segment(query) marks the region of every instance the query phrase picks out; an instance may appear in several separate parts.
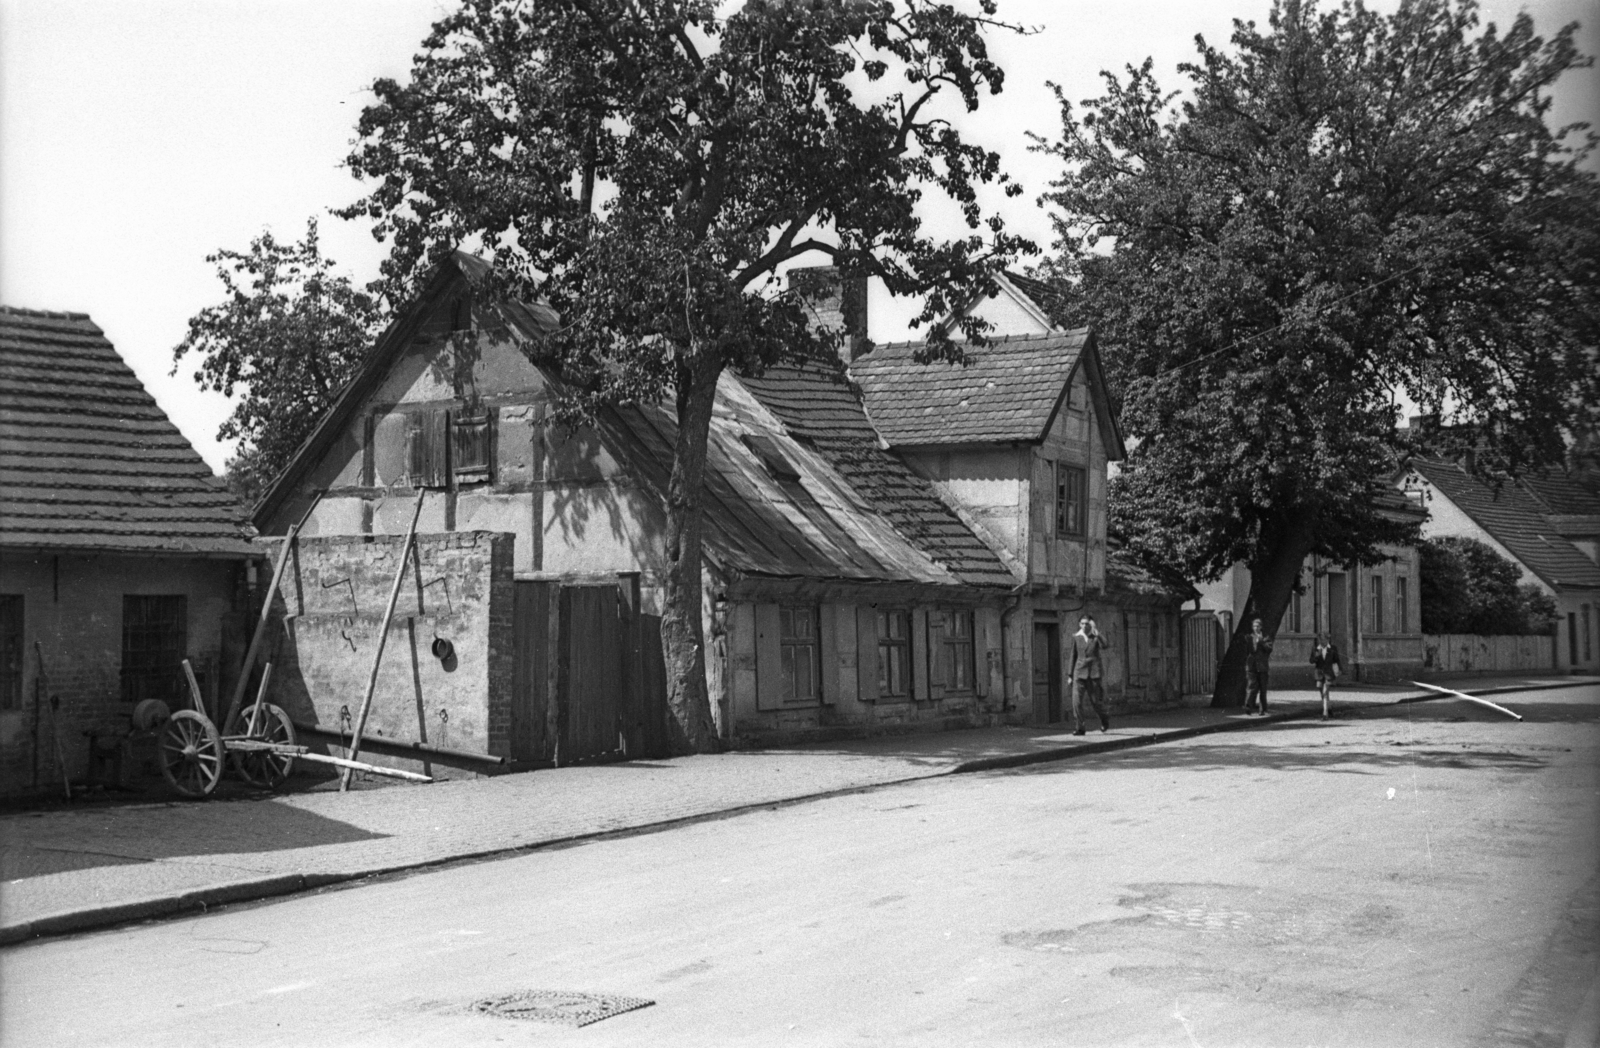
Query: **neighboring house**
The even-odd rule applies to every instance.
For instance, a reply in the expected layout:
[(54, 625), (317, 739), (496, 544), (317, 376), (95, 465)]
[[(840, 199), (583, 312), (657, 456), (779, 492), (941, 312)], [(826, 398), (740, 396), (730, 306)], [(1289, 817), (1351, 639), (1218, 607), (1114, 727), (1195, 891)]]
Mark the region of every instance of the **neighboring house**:
[[(1177, 593), (1105, 555), (1104, 458), (1120, 450), (1088, 337), (1056, 333), (985, 348), (970, 369), (909, 364), (910, 347), (883, 347), (849, 365), (843, 359), (770, 369), (760, 377), (723, 376), (709, 442), (705, 520), (707, 668), (718, 730), (733, 745), (874, 730), (1045, 722), (1061, 718), (1061, 643), (1086, 605), (1136, 665), (1115, 660), (1109, 690), (1123, 705), (1177, 702)], [(557, 320), (541, 308), (473, 300), (483, 263), (458, 253), (376, 345), (360, 372), (256, 510), (262, 532), (281, 535), (321, 495), (302, 535), (323, 581), (286, 586), (288, 640), (277, 656), (286, 673), (280, 696), (299, 718), (332, 727), (354, 695), (305, 666), (364, 660), (374, 610), (357, 570), (332, 579), (340, 558), (393, 547), (422, 491), (421, 530), (431, 551), (449, 532), (486, 550), (446, 602), (426, 559), (415, 597), (408, 590), (396, 628), (427, 636), (460, 609), (482, 605), (481, 629), (454, 622), (455, 673), (487, 685), (460, 689), (426, 657), (384, 679), (375, 716), (384, 732), (414, 738), (426, 726), (474, 724), (452, 743), (535, 765), (660, 750), (665, 694), (659, 650), (665, 490), (675, 423), (669, 406), (610, 407), (590, 427), (568, 432), (547, 424), (560, 380), (536, 361), (538, 340)], [(852, 328), (845, 355), (863, 349), (865, 298), (859, 288), (817, 304), (821, 313)], [(913, 405), (899, 394), (942, 396), (935, 411), (961, 430), (916, 432), (911, 419), (933, 404)], [(601, 679), (620, 658), (620, 681)]]
[(240, 665), (248, 566), (254, 557), (246, 511), (179, 433), (95, 324), (85, 315), (0, 307), (0, 792), (11, 794), (42, 784), (59, 787), (61, 770), (54, 757), (58, 743), (69, 775), (80, 779), (90, 767), (90, 744), (84, 733), (126, 733), (135, 703), (157, 697), (176, 709), (190, 702), (180, 662), (190, 659), (209, 702), (232, 685), (231, 668)]
[(1473, 476), (1457, 462), (1418, 458), (1400, 480), (1403, 488), (1429, 512), (1423, 535), (1429, 538), (1451, 536), (1473, 538), (1485, 543), (1518, 566), (1524, 583), (1532, 583), (1554, 598), (1561, 621), (1554, 649), (1558, 669), (1591, 673), (1600, 669), (1600, 567), (1589, 552), (1600, 542), (1600, 499), (1563, 476), (1555, 475), (1508, 483), (1497, 490)]
[[(1420, 559), (1415, 546), (1379, 546), (1380, 562), (1374, 565), (1339, 565), (1316, 556), (1306, 558), (1298, 586), (1279, 624), (1272, 656), (1272, 681), (1281, 685), (1305, 685), (1315, 679), (1309, 660), (1317, 633), (1327, 633), (1341, 654), (1346, 675), (1354, 681), (1385, 681), (1414, 678), (1424, 669), (1425, 655), (1419, 598)], [(1229, 636), (1247, 610), (1252, 576), (1247, 566), (1238, 563), (1218, 580), (1201, 586), (1200, 608), (1215, 613)], [(1423, 513), (1398, 490), (1387, 488), (1379, 498), (1380, 513), (1393, 517), (1420, 520)]]

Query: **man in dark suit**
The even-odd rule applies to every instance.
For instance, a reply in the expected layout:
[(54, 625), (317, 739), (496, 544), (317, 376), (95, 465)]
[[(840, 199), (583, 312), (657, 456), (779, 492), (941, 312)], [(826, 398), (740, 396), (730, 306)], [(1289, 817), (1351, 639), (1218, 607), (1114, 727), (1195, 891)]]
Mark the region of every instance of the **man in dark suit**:
[[(1247, 680), (1247, 696), (1245, 706), (1245, 713), (1258, 712), (1264, 715), (1267, 711), (1267, 691), (1270, 660), (1273, 644), (1263, 631), (1263, 621), (1258, 617), (1253, 620), (1251, 634), (1249, 638), (1246, 666)], [(1253, 704), (1259, 707), (1257, 711), (1252, 709)]]
[(1101, 653), (1110, 646), (1100, 633), (1092, 615), (1085, 614), (1080, 617), (1079, 631), (1073, 635), (1069, 666), (1069, 677), (1073, 684), (1072, 707), (1075, 735), (1084, 735), (1083, 716), (1083, 700), (1087, 696), (1099, 718), (1102, 732), (1109, 731), (1109, 722), (1104, 703), (1102, 684), (1103, 671)]

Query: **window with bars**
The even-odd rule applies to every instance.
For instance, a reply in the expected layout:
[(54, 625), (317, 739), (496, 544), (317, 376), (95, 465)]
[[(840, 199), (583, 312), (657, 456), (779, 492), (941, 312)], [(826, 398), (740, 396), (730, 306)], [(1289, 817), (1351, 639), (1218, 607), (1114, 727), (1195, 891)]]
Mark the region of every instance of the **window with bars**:
[(19, 594), (0, 595), (0, 710), (15, 710), (22, 708), (23, 669), (24, 665), (24, 597)]
[(799, 703), (816, 701), (820, 698), (818, 690), (818, 660), (819, 652), (816, 608), (812, 607), (798, 607), (782, 606), (780, 610), (780, 649), (782, 684), (781, 700), (786, 703)]
[(187, 622), (186, 597), (182, 595), (130, 595), (123, 598), (121, 690), (123, 702), (137, 702), (149, 698), (161, 699), (171, 704), (182, 705), (187, 703), (187, 686), (181, 664), (187, 649)]
[(909, 696), (911, 686), (910, 615), (906, 610), (881, 609), (876, 611), (878, 647), (878, 695), (887, 698), (901, 698)]
[(1384, 581), (1383, 576), (1374, 574), (1370, 579), (1370, 631), (1375, 634), (1385, 633), (1384, 610)]
[(1086, 481), (1086, 471), (1079, 467), (1058, 463), (1056, 467), (1056, 507), (1055, 530), (1058, 537), (1078, 537), (1085, 535), (1087, 514)]
[(949, 610), (942, 613), (942, 627), (939, 632), (939, 650), (937, 654), (942, 684), (946, 692), (964, 692), (973, 690), (975, 677), (974, 660), (974, 616), (971, 610)]

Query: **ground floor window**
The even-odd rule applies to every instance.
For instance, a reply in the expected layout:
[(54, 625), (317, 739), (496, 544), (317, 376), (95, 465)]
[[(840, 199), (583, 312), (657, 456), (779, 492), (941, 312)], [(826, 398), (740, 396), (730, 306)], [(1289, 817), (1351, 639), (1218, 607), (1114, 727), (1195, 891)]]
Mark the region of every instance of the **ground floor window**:
[(1591, 619), (1591, 606), (1586, 604), (1581, 607), (1584, 638), (1583, 648), (1585, 662), (1593, 659), (1592, 642), (1593, 631)]
[(123, 598), (122, 662), (121, 681), (122, 699), (126, 702), (137, 702), (147, 698), (161, 699), (171, 704), (185, 702), (187, 687), (181, 665), (187, 650), (187, 621), (186, 598), (182, 595), (130, 595)]
[(799, 703), (818, 700), (818, 650), (816, 621), (817, 613), (814, 607), (796, 607), (782, 606), (780, 610), (780, 647), (782, 674), (782, 702)]
[(1371, 612), (1370, 631), (1375, 634), (1385, 633), (1384, 622), (1384, 614), (1383, 575), (1371, 575)]
[(908, 697), (910, 689), (910, 614), (905, 610), (881, 609), (876, 612), (878, 647), (878, 695), (885, 698)]
[(1408, 590), (1408, 579), (1404, 577), (1396, 577), (1394, 581), (1395, 585), (1395, 632), (1404, 633), (1408, 630), (1409, 597)]
[(940, 650), (938, 654), (945, 690), (953, 692), (971, 691), (974, 686), (974, 647), (973, 612), (969, 610), (951, 610), (943, 613), (943, 626), (940, 637)]
[(23, 596), (19, 594), (0, 595), (0, 710), (11, 710), (20, 709), (22, 704), (22, 685), (24, 658)]

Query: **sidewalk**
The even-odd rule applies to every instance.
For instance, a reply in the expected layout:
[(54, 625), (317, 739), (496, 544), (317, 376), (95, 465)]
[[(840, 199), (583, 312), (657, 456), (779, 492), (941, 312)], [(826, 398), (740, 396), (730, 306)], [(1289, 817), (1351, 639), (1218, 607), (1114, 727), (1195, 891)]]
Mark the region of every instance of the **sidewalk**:
[[(1266, 718), (1207, 708), (1181, 709), (1117, 718), (1110, 733), (1074, 737), (1068, 728), (1002, 728), (892, 736), (771, 750), (547, 770), (493, 778), (351, 792), (309, 792), (249, 800), (142, 804), (0, 815), (0, 944), (290, 893), (362, 878), (624, 832), (636, 832), (767, 806), (948, 774), (1016, 766), (1319, 715), (1321, 704), (1313, 690), (1275, 692), (1273, 712)], [(1334, 709), (1346, 712), (1440, 697), (1415, 687), (1340, 687)], [(1551, 676), (1466, 681), (1456, 685), (1478, 695), (1592, 684), (1598, 679)]]

